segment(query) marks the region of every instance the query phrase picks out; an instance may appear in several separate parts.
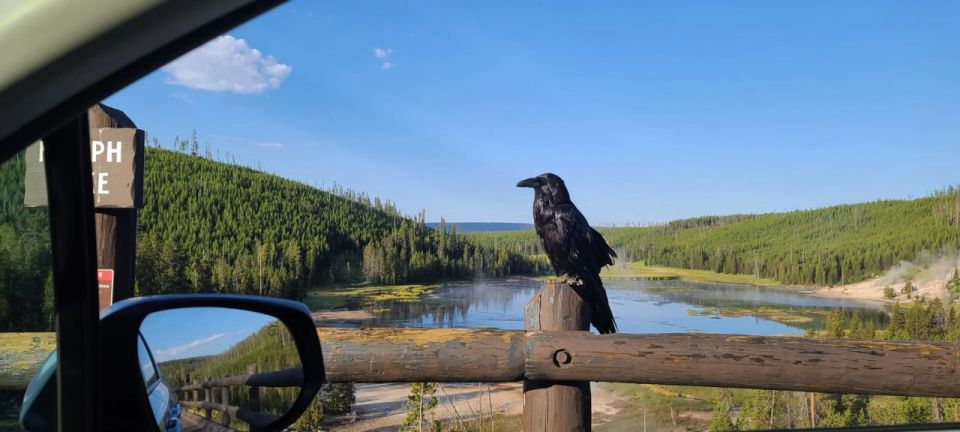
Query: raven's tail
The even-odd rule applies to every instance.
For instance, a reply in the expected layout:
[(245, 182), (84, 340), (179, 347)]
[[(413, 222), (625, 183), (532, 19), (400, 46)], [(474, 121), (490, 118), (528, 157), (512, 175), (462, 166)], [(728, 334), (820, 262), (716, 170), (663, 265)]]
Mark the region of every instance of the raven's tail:
[(584, 278), (582, 286), (572, 285), (574, 289), (580, 296), (590, 306), (591, 312), (591, 324), (597, 329), (600, 334), (609, 334), (617, 332), (617, 328), (613, 314), (609, 304), (607, 295), (599, 276)]

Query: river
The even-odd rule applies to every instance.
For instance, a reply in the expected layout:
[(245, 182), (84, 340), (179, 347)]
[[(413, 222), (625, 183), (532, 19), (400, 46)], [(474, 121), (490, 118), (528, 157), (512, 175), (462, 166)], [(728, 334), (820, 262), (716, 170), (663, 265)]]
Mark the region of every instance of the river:
[[(611, 305), (621, 333), (664, 333), (703, 332), (733, 334), (768, 335), (802, 334), (809, 329), (816, 330), (822, 329), (828, 309), (839, 307), (849, 310), (860, 310), (868, 321), (873, 321), (877, 329), (885, 325), (884, 315), (872, 305), (851, 300), (814, 297), (794, 289), (754, 286), (688, 282), (680, 280), (650, 281), (605, 281)], [(424, 327), (523, 329), (523, 307), (543, 282), (526, 278), (507, 279), (489, 279), (441, 286), (414, 302), (397, 300), (368, 303), (363, 307), (374, 314), (373, 322), (364, 324), (383, 327)], [(360, 306), (356, 298), (352, 306)]]

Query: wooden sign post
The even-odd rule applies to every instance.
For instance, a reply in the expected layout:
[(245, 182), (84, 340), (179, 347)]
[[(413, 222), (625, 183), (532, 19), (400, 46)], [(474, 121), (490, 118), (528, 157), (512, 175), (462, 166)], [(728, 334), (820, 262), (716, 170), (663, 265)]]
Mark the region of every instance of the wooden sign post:
[[(101, 309), (113, 302), (133, 296), (136, 250), (137, 208), (142, 205), (144, 146), (144, 133), (121, 111), (98, 103), (88, 111), (91, 147), (92, 178), (94, 195), (98, 270), (109, 270), (112, 275), (111, 289), (100, 292), (112, 292), (111, 298), (101, 299)], [(43, 142), (38, 142), (28, 148), (26, 154), (25, 205), (29, 207), (47, 206), (46, 187), (43, 158)]]

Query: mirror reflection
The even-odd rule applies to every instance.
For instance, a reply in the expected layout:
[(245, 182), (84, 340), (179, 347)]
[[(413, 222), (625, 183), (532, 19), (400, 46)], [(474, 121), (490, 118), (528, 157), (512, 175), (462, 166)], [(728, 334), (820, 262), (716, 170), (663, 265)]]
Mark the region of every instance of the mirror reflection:
[(299, 394), (302, 381), (302, 369), (294, 340), (285, 325), (272, 316), (249, 311), (215, 307), (164, 310), (150, 314), (141, 325), (140, 364), (148, 393), (160, 430), (169, 432), (209, 430), (216, 425), (239, 431), (256, 431), (290, 410)]

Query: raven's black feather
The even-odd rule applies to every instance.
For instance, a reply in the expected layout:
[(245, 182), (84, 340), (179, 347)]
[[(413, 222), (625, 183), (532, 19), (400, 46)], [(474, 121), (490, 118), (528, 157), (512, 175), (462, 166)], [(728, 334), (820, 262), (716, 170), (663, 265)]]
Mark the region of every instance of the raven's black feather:
[(570, 200), (569, 194), (562, 179), (554, 174), (547, 173), (537, 177), (521, 181), (517, 187), (534, 187), (535, 193), (533, 212), (535, 229), (557, 276), (565, 275), (583, 281), (583, 286), (572, 286), (591, 309), (591, 322), (601, 334), (616, 333), (616, 326), (599, 273), (602, 267), (613, 264), (616, 254), (599, 232), (590, 227), (586, 219)]

